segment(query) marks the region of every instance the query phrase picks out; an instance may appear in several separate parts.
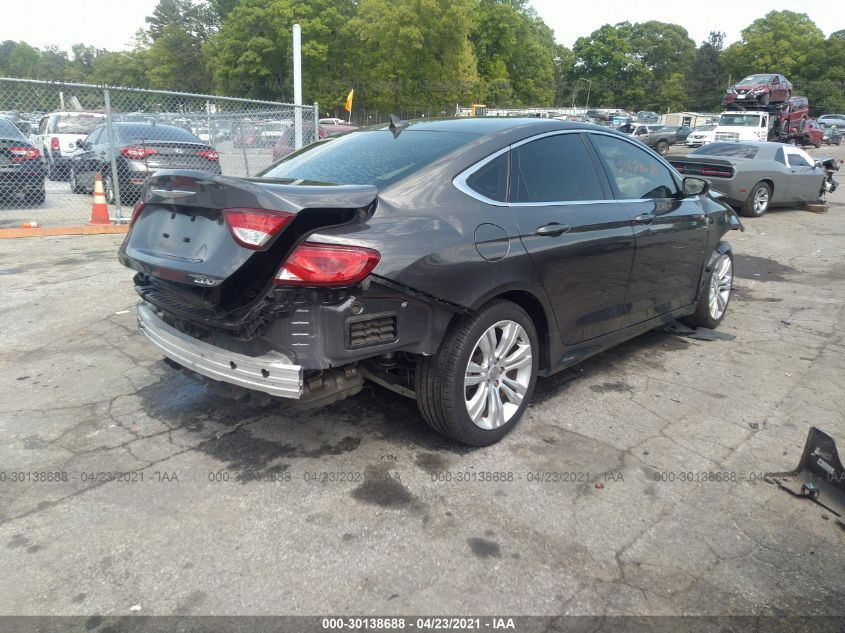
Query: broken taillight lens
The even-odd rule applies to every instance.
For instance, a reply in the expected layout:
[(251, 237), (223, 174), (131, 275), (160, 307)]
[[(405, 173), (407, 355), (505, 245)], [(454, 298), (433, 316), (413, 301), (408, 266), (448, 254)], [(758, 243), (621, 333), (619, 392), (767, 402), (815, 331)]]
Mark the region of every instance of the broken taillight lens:
[(250, 249), (257, 250), (263, 247), (269, 240), (273, 236), (288, 224), (293, 219), (294, 214), (286, 212), (255, 209), (226, 209), (223, 213), (232, 236), (239, 245)]
[(379, 262), (380, 254), (374, 250), (361, 247), (331, 244), (310, 243), (306, 242), (297, 247), (287, 260), (275, 277), (275, 283), (283, 285), (314, 286), (335, 286), (356, 284), (366, 278)]

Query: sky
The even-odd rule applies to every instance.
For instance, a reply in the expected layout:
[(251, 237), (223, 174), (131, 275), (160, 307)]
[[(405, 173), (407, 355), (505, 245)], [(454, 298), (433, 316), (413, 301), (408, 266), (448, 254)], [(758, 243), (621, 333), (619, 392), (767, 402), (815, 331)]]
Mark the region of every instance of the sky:
[[(805, 13), (827, 34), (845, 28), (845, 14), (833, 8), (837, 3), (830, 0), (773, 1), (769, 0), (711, 0), (703, 4), (685, 1), (644, 3), (627, 0), (603, 0), (595, 5), (601, 9), (594, 12), (587, 11), (588, 3), (569, 3), (562, 0), (531, 0), (539, 14), (554, 31), (558, 42), (571, 47), (578, 37), (587, 35), (604, 24), (624, 21), (639, 22), (654, 20), (678, 24), (685, 27), (697, 45), (706, 38), (711, 30), (720, 30), (726, 33), (726, 44), (739, 40), (741, 30), (770, 11), (787, 9)], [(109, 50), (125, 50), (131, 48), (134, 32), (145, 25), (144, 18), (153, 12), (158, 0), (3, 0), (3, 18), (0, 22), (0, 40), (22, 40), (37, 47), (53, 45), (69, 51), (72, 44), (80, 42)]]

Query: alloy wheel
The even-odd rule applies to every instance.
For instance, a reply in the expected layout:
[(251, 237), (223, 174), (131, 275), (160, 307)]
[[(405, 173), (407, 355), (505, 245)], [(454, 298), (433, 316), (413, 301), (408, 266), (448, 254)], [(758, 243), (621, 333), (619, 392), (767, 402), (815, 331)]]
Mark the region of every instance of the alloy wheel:
[(466, 409), (472, 422), (480, 428), (487, 430), (499, 428), (508, 422), (520, 408), (532, 378), (532, 350), (530, 340), (524, 328), (515, 321), (505, 320), (496, 323), (484, 332), (474, 347), (465, 372), (464, 389)]
[(754, 198), (754, 213), (761, 216), (767, 209), (769, 202), (769, 193), (767, 187), (759, 187), (755, 193)]
[(733, 274), (732, 273), (732, 259), (727, 255), (722, 255), (717, 261), (715, 265), (710, 279), (709, 306), (710, 316), (716, 321), (720, 320), (724, 314), (731, 294)]

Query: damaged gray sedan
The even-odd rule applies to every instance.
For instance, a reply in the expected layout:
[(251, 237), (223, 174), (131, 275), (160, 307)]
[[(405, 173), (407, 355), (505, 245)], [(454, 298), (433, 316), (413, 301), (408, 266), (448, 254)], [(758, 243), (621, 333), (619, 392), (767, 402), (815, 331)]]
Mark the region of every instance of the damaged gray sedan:
[(706, 181), (682, 177), (658, 155), (620, 133), (591, 125), (548, 119), (480, 119), (394, 123), (315, 143), (287, 157), (256, 178), (240, 179), (187, 170), (161, 171), (148, 179), (119, 258), (135, 272), (140, 331), (176, 366), (232, 389), (282, 398), (301, 407), (326, 404), (357, 393), (366, 379), (417, 400), (423, 418), (437, 431), (464, 444), (483, 446), (497, 441), (514, 428), (527, 407), (538, 376), (547, 376), (675, 318), (713, 329), (724, 319), (732, 290), (733, 260), (724, 233), (741, 226), (731, 208), (709, 196)]

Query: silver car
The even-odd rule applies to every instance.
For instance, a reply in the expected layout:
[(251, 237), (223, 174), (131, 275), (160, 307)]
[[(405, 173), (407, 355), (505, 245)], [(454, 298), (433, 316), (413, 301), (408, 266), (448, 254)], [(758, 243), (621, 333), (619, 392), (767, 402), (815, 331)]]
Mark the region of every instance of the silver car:
[(706, 124), (695, 128), (686, 138), (686, 145), (692, 147), (699, 147), (705, 144), (713, 142), (714, 136), (715, 124)]
[(773, 205), (801, 204), (818, 201), (822, 194), (827, 173), (821, 164), (804, 151), (794, 146), (771, 142), (718, 142), (704, 145), (686, 156), (668, 157), (670, 161), (682, 175), (699, 177), (709, 181), (713, 190), (722, 193), (726, 202), (739, 208), (741, 214), (750, 217), (760, 217)]

